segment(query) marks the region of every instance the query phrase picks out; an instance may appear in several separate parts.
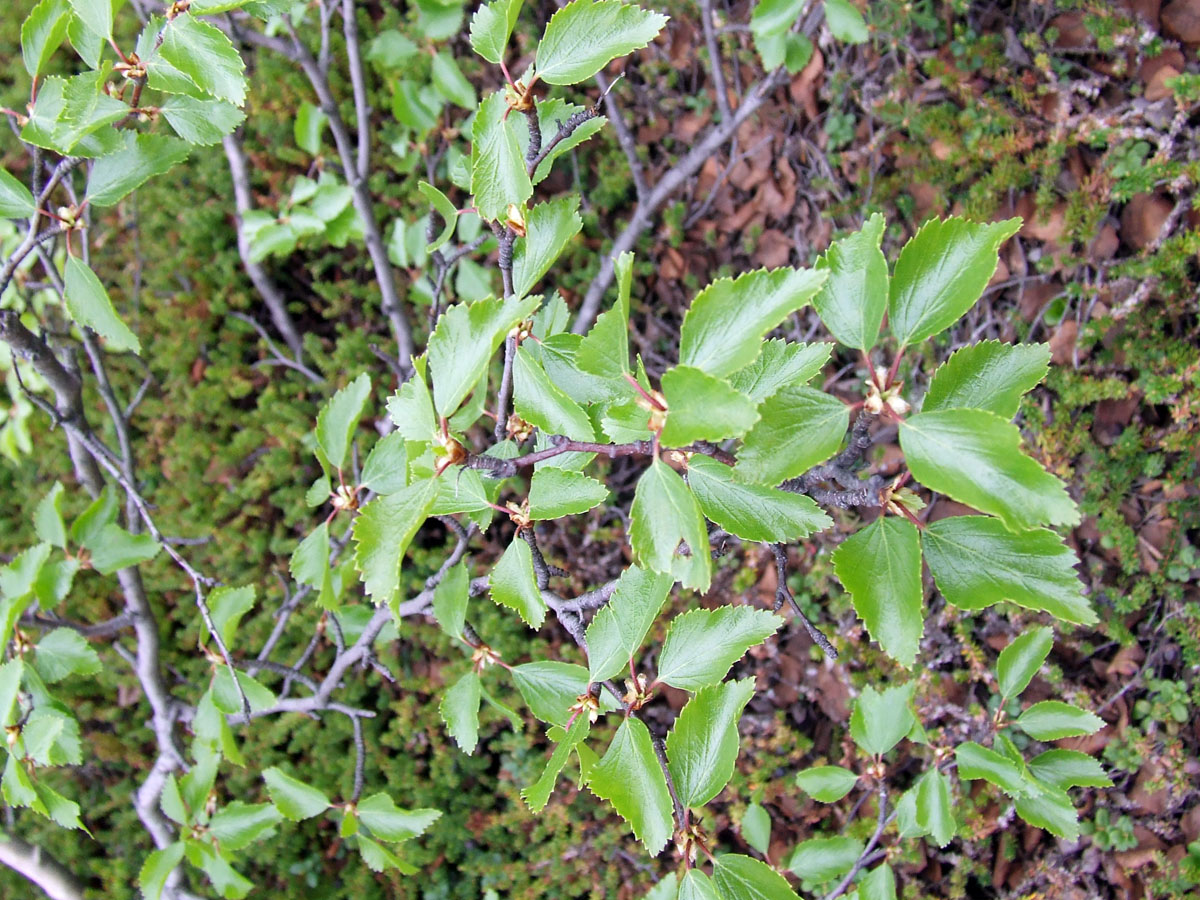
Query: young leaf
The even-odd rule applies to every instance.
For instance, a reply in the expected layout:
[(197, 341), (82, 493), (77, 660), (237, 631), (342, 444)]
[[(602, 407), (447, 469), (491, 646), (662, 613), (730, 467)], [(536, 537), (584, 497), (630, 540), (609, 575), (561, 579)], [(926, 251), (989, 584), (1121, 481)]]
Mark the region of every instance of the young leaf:
[(749, 648), (762, 642), (779, 628), (783, 620), (770, 612), (745, 606), (723, 606), (715, 610), (697, 609), (683, 613), (672, 621), (661, 650), (658, 662), (658, 680), (684, 690), (697, 690), (708, 685), (719, 683), (732, 666)]
[(618, 297), (614, 305), (599, 316), (586, 336), (580, 341), (575, 354), (575, 363), (580, 370), (615, 383), (624, 383), (623, 374), (630, 372), (628, 338), (633, 253), (625, 252), (617, 260), (614, 267), (617, 273)]
[(639, 478), (631, 511), (629, 536), (635, 561), (641, 567), (673, 576), (687, 587), (703, 592), (709, 588), (711, 573), (708, 534), (699, 505), (679, 474), (656, 458)]
[(651, 572), (631, 566), (622, 573), (607, 604), (596, 613), (586, 632), (590, 681), (599, 682), (613, 677), (623, 670), (642, 645), (646, 635), (660, 612), (673, 583), (671, 576)]
[(734, 390), (725, 380), (713, 377), (698, 369), (682, 365), (670, 369), (663, 374), (661, 382), (662, 391), (668, 407), (666, 422), (659, 438), (663, 447), (683, 447), (700, 440), (718, 441), (742, 435), (758, 421), (759, 415), (750, 399)]
[(819, 802), (828, 803), (836, 802), (849, 793), (859, 779), (853, 772), (839, 766), (827, 765), (809, 768), (798, 773), (795, 778), (796, 785), (808, 793)]
[(168, 98), (160, 108), (160, 112), (177, 134), (190, 144), (206, 146), (220, 142), (222, 138), (231, 133), (244, 121), (245, 115), (236, 105), (223, 100), (194, 98), (183, 94), (176, 94)]
[(718, 857), (714, 863), (713, 880), (719, 895), (725, 900), (799, 900), (785, 878), (765, 863), (740, 854), (727, 854)]
[(608, 488), (595, 479), (580, 473), (552, 467), (536, 469), (531, 478), (529, 496), (530, 517), (536, 520), (548, 520), (584, 513), (605, 501), (609, 494)]
[(744, 482), (774, 485), (801, 474), (834, 454), (841, 445), (849, 423), (849, 408), (838, 398), (806, 386), (793, 384), (783, 387), (759, 406), (760, 420), (743, 439), (734, 471), (735, 477)]
[(1011, 219), (990, 224), (974, 224), (959, 218), (950, 218), (945, 220), (931, 219), (903, 247), (896, 263), (891, 282), (888, 307), (890, 328), (902, 345), (912, 344), (934, 335), (953, 324), (978, 300), (997, 267), (999, 247), (1021, 227), (1021, 219)]
[(538, 79), (549, 84), (566, 85), (579, 83), (593, 76), (612, 60), (649, 44), (665, 26), (668, 17), (616, 0), (573, 0), (555, 13), (547, 24), (543, 37), (537, 48), (535, 71)]
[(814, 296), (828, 277), (826, 272), (781, 268), (749, 272), (734, 279), (723, 278), (714, 281), (696, 296), (683, 320), (680, 335), (680, 364), (703, 370), (714, 377), (723, 378), (754, 362), (761, 350), (763, 337)]
[(317, 604), (324, 609), (332, 609), (336, 604), (337, 598), (334, 591), (332, 571), (329, 562), (331, 549), (328, 531), (328, 522), (323, 522), (298, 545), (290, 558), (289, 571), (298, 584), (310, 586), (317, 591)]
[(445, 692), (439, 706), (439, 712), (451, 735), (461, 750), (468, 755), (472, 755), (478, 743), (478, 717), (481, 699), (481, 686), (478, 674), (470, 670)]
[(394, 494), (377, 497), (363, 507), (353, 526), (353, 536), (355, 543), (355, 564), (362, 577), (366, 593), (378, 604), (389, 602), (398, 588), (401, 565), (409, 543), (423, 524), (437, 494), (437, 479), (422, 479)]
[(151, 178), (163, 174), (188, 157), (191, 149), (186, 142), (168, 136), (132, 133), (127, 135), (122, 149), (97, 159), (94, 164), (88, 180), (87, 198), (94, 207), (106, 207), (114, 205)]
[(728, 532), (745, 540), (773, 542), (790, 542), (833, 526), (832, 520), (807, 496), (763, 486), (742, 484), (734, 481), (729, 467), (707, 456), (695, 453), (688, 462), (688, 483), (706, 517)]
[(998, 684), (1003, 698), (1017, 697), (1024, 690), (1039, 670), (1053, 646), (1053, 630), (1047, 627), (1032, 628), (1019, 636), (1000, 652), (996, 669)]
[(517, 611), (525, 623), (536, 630), (543, 624), (547, 607), (539, 590), (530, 547), (522, 538), (515, 537), (494, 567), (489, 577), (490, 596), (494, 602)]
[(823, 883), (842, 876), (860, 859), (864, 846), (861, 840), (845, 836), (826, 838), (815, 838), (804, 841), (797, 845), (787, 863), (787, 868), (806, 881), (817, 883)]
[(215, 813), (208, 824), (211, 835), (219, 842), (222, 851), (235, 851), (243, 848), (260, 838), (283, 818), (276, 807), (269, 803), (247, 804), (241, 801), (233, 801)]
[(833, 554), (835, 572), (849, 592), (856, 611), (871, 635), (889, 655), (907, 668), (911, 668), (915, 660), (924, 626), (924, 605), (921, 578), (921, 547), (917, 528), (906, 519), (888, 516), (879, 518), (842, 543)]
[(433, 403), (425, 379), (419, 374), (413, 374), (387, 402), (389, 417), (395, 425), (397, 432), (410, 441), (429, 442), (434, 434), (437, 426)]
[(63, 0), (41, 0), (32, 10), (21, 26), (20, 36), (23, 61), (27, 72), (34, 79), (41, 75), (46, 65), (61, 45), (67, 33), (68, 25), (71, 19), (68, 3)]
[(649, 731), (639, 718), (629, 717), (621, 724), (605, 754), (589, 773), (588, 787), (598, 797), (611, 802), (616, 811), (628, 822), (634, 833), (652, 856), (656, 856), (665, 846), (673, 831), (672, 803), (665, 778), (653, 747)]
[(1064, 738), (1092, 734), (1104, 727), (1104, 721), (1092, 713), (1059, 701), (1042, 701), (1026, 709), (1014, 723), (1030, 737), (1043, 741), (1052, 741)]
[(44, 682), (53, 684), (72, 674), (89, 675), (99, 672), (102, 668), (102, 664), (96, 652), (80, 634), (68, 628), (57, 628), (44, 635), (35, 647), (34, 667)]
[(512, 268), (513, 292), (518, 299), (526, 296), (546, 273), (558, 258), (567, 244), (581, 230), (582, 222), (578, 213), (579, 195), (568, 195), (533, 207), (526, 212), (526, 236), (514, 246)]
[(72, 256), (67, 259), (64, 272), (65, 288), (64, 294), (68, 312), (78, 325), (90, 328), (106, 340), (111, 350), (141, 352), (139, 340), (118, 317), (105, 289), (93, 271), (77, 257)]
[(508, 41), (517, 21), (524, 0), (494, 0), (494, 2), (483, 4), (478, 8), (472, 17), (470, 25), (470, 41), (474, 51), (493, 64), (500, 64), (506, 51)]
[[(254, 585), (240, 587), (222, 586), (213, 589), (206, 598), (212, 621), (226, 646), (232, 645), (238, 626), (243, 616), (252, 609), (255, 601), (256, 589)], [(208, 629), (205, 625), (204, 633), (207, 637)]]
[(9, 219), (15, 218), (26, 219), (33, 215), (37, 208), (32, 194), (29, 189), (6, 170), (0, 168), (0, 218)]
[(666, 742), (669, 768), (680, 803), (686, 808), (701, 808), (721, 792), (732, 776), (739, 749), (738, 723), (745, 706), (754, 694), (754, 678), (748, 678), (740, 681), (728, 682), (703, 688), (683, 707)]
[(227, 100), (240, 107), (244, 103), (246, 87), (243, 60), (228, 37), (212, 25), (199, 21), (189, 14), (175, 16), (162, 30), (162, 42), (157, 53), (161, 59), (196, 85), (200, 90), (218, 99)]
[(533, 189), (514, 130), (514, 117), (506, 116), (507, 107), (503, 92), (496, 91), (487, 97), (476, 112), (472, 130), (472, 173), (471, 186), (475, 206), (481, 218), (487, 221), (503, 220), (507, 219), (507, 209), (511, 203), (522, 208), (532, 194)]
[(168, 878), (181, 862), (184, 855), (184, 846), (182, 842), (177, 841), (162, 849), (153, 851), (147, 857), (138, 873), (138, 885), (144, 900), (160, 900)]
[(771, 824), (770, 816), (762, 805), (758, 803), (749, 803), (740, 823), (740, 830), (743, 838), (747, 844), (765, 856), (769, 851), (770, 846)]
[(913, 476), (925, 486), (981, 511), (998, 515), (1011, 531), (1020, 531), (1045, 524), (1073, 526), (1079, 522), (1078, 510), (1060, 481), (1020, 450), (1020, 435), (1017, 428), (993, 413), (974, 409), (953, 409), (918, 414), (904, 421), (900, 428), (900, 443)]
[[(554, 661), (542, 661), (514, 666), (510, 674), (534, 716), (546, 723), (565, 727), (571, 718), (570, 708), (582, 694), (587, 692), (590, 682), (588, 671), (581, 666)], [(606, 692), (601, 692), (601, 709), (607, 711), (615, 708), (615, 704)]]
[(423, 834), (441, 815), (440, 811), (426, 808), (413, 810), (400, 809), (387, 794), (380, 792), (362, 799), (357, 805), (357, 814), (359, 819), (378, 840), (392, 843), (405, 841)]
[(134, 535), (117, 525), (110, 524), (103, 527), (98, 534), (84, 544), (91, 553), (91, 564), (93, 569), (105, 575), (112, 574), (122, 569), (140, 564), (154, 558), (161, 548), (157, 541), (150, 534), (144, 533)]
[(533, 813), (538, 813), (544, 808), (562, 769), (566, 763), (571, 751), (586, 737), (590, 729), (590, 717), (586, 715), (578, 715), (565, 736), (556, 746), (540, 778), (533, 784), (522, 790), (521, 795)]
[(949, 781), (940, 771), (935, 768), (926, 772), (919, 781), (916, 802), (918, 824), (931, 836), (938, 847), (944, 847), (953, 838), (957, 828), (957, 823), (953, 812)]
[(466, 614), (469, 598), (469, 574), (464, 563), (460, 562), (449, 569), (435, 588), (432, 604), (432, 609), (435, 619), (444, 632), (455, 640), (461, 640), (466, 619)]
[(320, 790), (288, 775), (277, 767), (271, 767), (263, 771), (263, 776), (271, 801), (283, 816), (293, 822), (299, 821), (319, 815), (331, 806), (328, 797)]
[(790, 342), (779, 339), (772, 339), (764, 343), (761, 353), (754, 362), (732, 374), (728, 380), (734, 389), (747, 396), (757, 405), (772, 396), (781, 388), (788, 385), (804, 385), (819, 373), (828, 360), (834, 345), (828, 342), (807, 344)]
[(61, 511), (61, 502), (64, 490), (61, 482), (56, 482), (35, 507), (33, 521), (36, 534), (41, 541), (62, 549), (66, 548), (67, 533)]
[[(924, 554), (938, 588), (949, 602), (964, 609), (981, 609), (1005, 599), (1030, 609), (1048, 611), (1060, 619), (1085, 625), (1097, 622), (1096, 614), (1082, 592), (1082, 586), (1074, 569), (1077, 560), (1060, 536), (1045, 528), (1017, 533), (1008, 530), (1000, 520), (984, 516), (958, 516), (940, 520), (927, 527), (921, 535)], [(980, 559), (987, 560), (988, 566), (979, 566)]]
[(344, 388), (336, 392), (318, 413), (316, 427), (316, 441), (330, 466), (339, 471), (344, 468), (354, 433), (370, 395), (371, 387), (370, 377), (365, 373), (360, 375)]
[(421, 194), (426, 198), (442, 220), (442, 229), (436, 238), (426, 246), (426, 251), (432, 253), (446, 244), (453, 234), (458, 222), (458, 212), (456, 207), (439, 189), (421, 180), (417, 186)]
[[(884, 217), (876, 212), (867, 220), (859, 231), (833, 243), (816, 264), (816, 271), (829, 270), (829, 278), (812, 301), (821, 320), (841, 344), (865, 351), (871, 349), (877, 341), (882, 320), (887, 308), (889, 278), (887, 262), (880, 248), (885, 222)], [(828, 18), (830, 6), (827, 1), (826, 8)]]
[(1013, 345), (994, 341), (984, 341), (958, 350), (933, 375), (922, 408), (924, 412), (955, 408), (972, 408), (985, 409), (1010, 420), (1018, 411), (1021, 397), (1040, 382), (1047, 375), (1051, 352), (1046, 344)]
[(869, 686), (864, 689), (855, 703), (851, 717), (850, 728), (853, 739), (866, 754), (881, 755), (889, 751), (910, 732), (916, 720), (911, 709), (911, 702), (916, 686), (915, 681), (888, 688), (881, 693)]
[(710, 878), (697, 869), (688, 869), (680, 882), (678, 891), (677, 900), (722, 900)]
[(894, 874), (890, 866), (885, 862), (866, 875), (858, 884), (858, 900), (896, 900), (896, 890)]
[(832, 35), (837, 39), (849, 44), (864, 44), (869, 38), (868, 29), (860, 11), (848, 0), (825, 0), (824, 6), (826, 22)]
[(1031, 774), (1038, 780), (1062, 790), (1075, 786), (1110, 787), (1114, 783), (1105, 774), (1099, 762), (1087, 754), (1079, 751), (1063, 749), (1052, 749), (1044, 752), (1030, 760), (1028, 766)]

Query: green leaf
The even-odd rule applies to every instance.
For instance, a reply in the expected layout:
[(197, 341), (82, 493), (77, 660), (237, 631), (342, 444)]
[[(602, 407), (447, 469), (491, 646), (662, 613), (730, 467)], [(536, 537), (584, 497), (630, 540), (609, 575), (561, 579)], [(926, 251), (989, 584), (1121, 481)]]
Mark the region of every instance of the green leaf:
[[(427, 353), (433, 384), (433, 401), (438, 414), (449, 418), (481, 380), (494, 353), (509, 331), (537, 308), (537, 298), (528, 298), (522, 301), (487, 298), (468, 304), (451, 305), (440, 317), (436, 329), (429, 339)], [(417, 439), (429, 440), (431, 435), (427, 432)]]
[(497, 91), (488, 96), (476, 112), (472, 130), (472, 172), (471, 187), (478, 213), (485, 221), (506, 220), (508, 205), (514, 204), (521, 208), (532, 195), (533, 189), (514, 130), (515, 117), (506, 116), (507, 108), (504, 93)]
[(809, 768), (798, 773), (795, 779), (796, 785), (807, 792), (815, 799), (824, 803), (831, 803), (841, 799), (854, 787), (858, 780), (858, 776), (843, 767), (830, 765)]
[[(515, 683), (534, 716), (546, 723), (565, 727), (571, 717), (569, 710), (579, 697), (588, 691), (590, 680), (587, 670), (581, 666), (554, 661), (541, 661), (514, 666), (510, 672)], [(610, 711), (616, 708), (615, 702), (605, 691), (600, 696), (601, 711)]]
[(218, 99), (227, 100), (240, 107), (244, 103), (246, 87), (243, 61), (229, 38), (213, 26), (198, 20), (188, 13), (174, 17), (162, 30), (162, 42), (157, 55), (206, 93)]
[(629, 537), (635, 562), (640, 566), (653, 571), (672, 575), (685, 586), (702, 592), (707, 591), (712, 577), (708, 537), (704, 519), (698, 503), (679, 475), (659, 459), (655, 459), (639, 478), (630, 515)]
[(896, 890), (894, 874), (889, 864), (884, 863), (867, 874), (858, 884), (858, 900), (896, 900)]
[(165, 173), (190, 155), (190, 146), (179, 139), (160, 135), (128, 134), (123, 149), (97, 159), (92, 168), (88, 183), (87, 198), (94, 207), (105, 207), (114, 205), (151, 178)]
[(1024, 690), (1039, 670), (1053, 646), (1053, 631), (1048, 627), (1032, 628), (1019, 636), (1000, 652), (996, 670), (999, 688), (1003, 698), (1017, 697)]
[(820, 372), (830, 357), (833, 344), (826, 342), (808, 344), (790, 342), (779, 339), (772, 339), (764, 343), (760, 354), (753, 363), (733, 373), (728, 380), (734, 389), (750, 398), (756, 404), (760, 404), (785, 386), (805, 384)]
[[(406, 440), (427, 442), (431, 440), (437, 428), (436, 417), (428, 387), (423, 377), (419, 374), (413, 374), (386, 403), (389, 415), (397, 430)], [(486, 371), (486, 361), (483, 368)]]
[(529, 495), (530, 516), (535, 520), (549, 520), (587, 512), (607, 499), (609, 492), (605, 486), (595, 479), (580, 473), (557, 468), (538, 468), (531, 477)]
[(70, 19), (68, 4), (62, 0), (41, 0), (31, 11), (21, 26), (20, 34), (22, 57), (27, 73), (35, 79), (42, 74), (48, 62), (61, 45), (66, 36)]
[(499, 605), (506, 606), (518, 612), (527, 625), (536, 630), (543, 624), (547, 607), (541, 595), (533, 565), (532, 551), (524, 539), (515, 536), (489, 576), (489, 589), (492, 600)]
[(107, 0), (70, 0), (71, 9), (83, 24), (91, 31), (104, 38), (112, 37), (113, 21), (112, 3)]
[[(213, 700), (219, 710), (231, 714), (243, 712), (242, 703), (228, 666), (222, 665), (217, 669), (212, 684)], [(275, 704), (276, 698), (273, 692), (244, 671), (238, 671), (237, 681), (250, 705), (252, 711), (258, 712), (269, 708)]]
[(825, 19), (831, 33), (836, 39), (851, 44), (858, 44), (865, 43), (869, 38), (869, 33), (865, 22), (859, 10), (848, 0), (825, 0)]
[(720, 793), (732, 776), (739, 749), (738, 723), (745, 706), (754, 694), (754, 677), (738, 681), (728, 682), (703, 688), (683, 707), (666, 741), (669, 768), (679, 801), (686, 808), (701, 808)]
[(322, 791), (285, 773), (277, 767), (270, 767), (262, 772), (271, 801), (283, 816), (293, 822), (310, 818), (319, 815), (331, 806), (331, 802)]
[(673, 831), (673, 807), (666, 780), (653, 747), (649, 731), (637, 717), (624, 719), (602, 759), (593, 766), (589, 774), (588, 787), (598, 797), (610, 802), (619, 815), (628, 822), (636, 837), (643, 843), (650, 855), (655, 856), (664, 848)]
[[(206, 599), (213, 623), (226, 646), (232, 645), (239, 624), (243, 616), (252, 609), (255, 601), (256, 589), (254, 585), (239, 587), (221, 586), (213, 589)], [(203, 633), (208, 634), (207, 625)]]
[(1035, 739), (1043, 741), (1050, 741), (1070, 737), (1092, 734), (1104, 727), (1104, 721), (1092, 713), (1059, 701), (1042, 701), (1026, 709), (1015, 722), (1016, 726)]
[(688, 462), (688, 484), (698, 501), (705, 516), (726, 531), (745, 540), (773, 542), (789, 542), (832, 527), (832, 521), (810, 497), (765, 486), (741, 484), (733, 480), (733, 472), (729, 467), (707, 456), (695, 453)]
[(871, 635), (889, 655), (907, 668), (912, 668), (924, 629), (924, 605), (921, 578), (921, 547), (917, 527), (904, 518), (881, 516), (841, 544), (833, 554), (835, 572), (849, 592), (856, 611)]
[(985, 748), (974, 742), (967, 742), (957, 746), (955, 753), (958, 777), (967, 780), (983, 779), (999, 787), (1010, 795), (1019, 795), (1028, 790), (1027, 782), (1023, 776), (1021, 770), (1011, 761), (992, 750)]
[(317, 602), (320, 607), (330, 610), (336, 606), (337, 598), (334, 591), (332, 571), (329, 562), (331, 548), (328, 531), (328, 522), (323, 522), (299, 544), (290, 558), (289, 571), (298, 584), (311, 586), (318, 591)]
[[(374, 446), (368, 455), (363, 465), (359, 480), (360, 485), (381, 494), (392, 494), (402, 489), (408, 484), (408, 455), (405, 437), (398, 432), (393, 432), (382, 437)], [(324, 494), (320, 499), (322, 503), (328, 496), (328, 482), (326, 482)]]
[(696, 690), (721, 681), (734, 663), (741, 658), (750, 647), (763, 642), (783, 624), (783, 620), (770, 612), (746, 606), (722, 606), (715, 610), (697, 609), (683, 613), (672, 620), (660, 653), (658, 663), (658, 680), (684, 690)]
[(864, 848), (862, 840), (844, 836), (825, 838), (815, 838), (804, 841), (797, 845), (787, 864), (788, 869), (806, 881), (819, 884), (841, 877), (857, 862)]
[[(866, 221), (860, 230), (833, 243), (816, 264), (816, 271), (828, 270), (830, 276), (812, 302), (824, 324), (841, 344), (865, 351), (871, 349), (877, 341), (882, 320), (887, 308), (889, 278), (887, 262), (880, 248), (885, 224), (884, 217), (876, 212)], [(827, 0), (827, 15), (830, 8)]]
[(6, 726), (13, 723), (15, 717), (13, 713), (25, 667), (22, 659), (17, 658), (0, 665), (0, 726)]
[(167, 880), (170, 875), (182, 861), (184, 854), (184, 846), (182, 842), (175, 842), (162, 849), (151, 852), (146, 858), (138, 874), (138, 885), (144, 900), (160, 900)]
[(916, 687), (915, 681), (888, 688), (881, 693), (869, 686), (865, 687), (856, 701), (852, 712), (850, 726), (852, 737), (864, 752), (873, 755), (881, 755), (891, 750), (903, 738), (908, 735), (916, 721), (911, 708), (912, 697)]
[(1054, 749), (1045, 751), (1029, 761), (1029, 770), (1035, 778), (1062, 790), (1075, 786), (1102, 787), (1110, 787), (1114, 783), (1105, 774), (1099, 762), (1087, 754), (1079, 751), (1063, 749)]
[(740, 830), (743, 838), (747, 844), (764, 856), (768, 854), (770, 846), (771, 822), (770, 817), (765, 808), (758, 803), (749, 803), (740, 823)]
[(581, 230), (582, 222), (578, 212), (579, 196), (572, 194), (533, 207), (526, 212), (526, 236), (514, 245), (512, 270), (513, 292), (517, 298), (525, 297), (550, 269), (568, 243)]
[(586, 632), (590, 680), (596, 683), (614, 677), (624, 669), (640, 647), (662, 608), (673, 584), (671, 576), (651, 572), (631, 566), (622, 573), (607, 604), (596, 613)]
[(67, 259), (64, 272), (65, 286), (65, 299), (68, 312), (78, 325), (90, 328), (106, 340), (111, 350), (141, 352), (139, 340), (118, 317), (105, 289), (93, 271), (77, 257), (72, 256)]
[(926, 772), (919, 781), (916, 802), (918, 824), (931, 836), (938, 847), (944, 847), (953, 838), (957, 828), (957, 823), (953, 812), (949, 781), (941, 772), (934, 768)]
[(734, 390), (726, 381), (713, 377), (698, 369), (681, 365), (668, 370), (662, 377), (661, 386), (668, 408), (666, 422), (659, 438), (663, 447), (683, 447), (700, 440), (718, 441), (728, 438), (741, 436), (758, 421), (759, 415), (750, 399)]
[(316, 427), (316, 441), (326, 460), (332, 468), (341, 471), (345, 466), (353, 435), (371, 392), (371, 378), (364, 372), (344, 388), (336, 392), (318, 413)]
[(328, 123), (328, 116), (317, 106), (307, 101), (302, 101), (296, 110), (293, 126), (293, 136), (298, 147), (310, 155), (317, 156), (320, 152), (322, 135)]
[(36, 534), (41, 541), (61, 549), (66, 548), (67, 534), (61, 511), (61, 503), (64, 490), (62, 484), (56, 481), (54, 485), (38, 503), (34, 512), (33, 521)]
[(590, 729), (590, 717), (586, 715), (578, 715), (562, 741), (557, 744), (540, 778), (533, 784), (521, 791), (522, 796), (532, 812), (537, 813), (544, 808), (561, 772), (567, 761), (571, 751), (586, 737)]
[(378, 604), (390, 601), (399, 587), (401, 565), (409, 544), (425, 520), (436, 496), (438, 487), (436, 479), (422, 479), (394, 494), (377, 497), (363, 507), (353, 526), (353, 537), (356, 545), (355, 564), (361, 575), (367, 594)]
[(1047, 785), (1038, 785), (1038, 790), (1015, 798), (1016, 811), (1024, 820), (1037, 827), (1042, 828), (1057, 836), (1070, 841), (1078, 840), (1079, 827), (1077, 814), (1067, 794), (1063, 791)]
[(472, 16), (469, 34), (472, 47), (480, 56), (494, 64), (501, 63), (507, 48), (508, 41), (517, 21), (524, 0), (494, 0), (494, 2), (481, 5)]
[(912, 344), (934, 335), (953, 324), (978, 300), (997, 267), (999, 247), (1021, 227), (1022, 221), (1016, 218), (990, 224), (974, 224), (959, 218), (933, 219), (923, 225), (901, 250), (892, 277), (888, 304), (890, 329), (902, 345)]
[(27, 187), (19, 181), (5, 169), (0, 169), (0, 218), (9, 219), (13, 218), (28, 219), (36, 210), (36, 204), (32, 194)]
[(755, 5), (750, 21), (750, 29), (753, 36), (755, 48), (759, 54), (765, 70), (770, 71), (784, 64), (793, 75), (808, 62), (812, 52), (812, 42), (804, 35), (790, 33), (790, 29), (807, 7), (805, 0), (761, 0)]
[(543, 37), (537, 48), (535, 71), (538, 79), (549, 84), (566, 85), (575, 84), (592, 77), (612, 60), (646, 46), (657, 36), (668, 20), (666, 16), (615, 0), (574, 0), (555, 13), (547, 24)]
[[(949, 602), (964, 609), (982, 609), (992, 604), (1007, 600), (1031, 609), (1047, 611), (1061, 619), (1080, 624), (1094, 624), (1098, 619), (1082, 591), (1082, 586), (1074, 569), (1077, 560), (1060, 536), (1047, 529), (1036, 529), (1019, 533), (1010, 532), (998, 519), (982, 516), (958, 516), (940, 520), (927, 527), (921, 535), (924, 554), (938, 588)], [(987, 559), (987, 566), (979, 566), (980, 559)]]
[(774, 485), (801, 474), (832, 456), (841, 445), (849, 423), (849, 408), (838, 398), (803, 385), (787, 385), (764, 402), (757, 408), (762, 418), (744, 438), (735, 469), (735, 477), (745, 482)]
[(955, 408), (972, 408), (985, 409), (1010, 420), (1018, 412), (1021, 396), (1041, 382), (1048, 372), (1050, 357), (1049, 346), (1044, 344), (1013, 345), (994, 341), (985, 341), (959, 349), (933, 375), (922, 408), (924, 412)]
[(743, 855), (727, 854), (717, 858), (714, 864), (713, 879), (719, 894), (725, 900), (799, 900), (785, 878), (765, 863)]
[(677, 896), (678, 900), (721, 900), (716, 888), (710, 878), (697, 869), (688, 869), (680, 882)]
[(429, 202), (442, 220), (442, 230), (434, 240), (426, 246), (427, 252), (431, 253), (439, 249), (449, 241), (455, 230), (458, 218), (458, 211), (454, 204), (436, 187), (421, 180), (418, 184), (418, 190)]
[(34, 667), (45, 682), (53, 684), (72, 674), (91, 675), (100, 671), (103, 667), (98, 654), (79, 633), (67, 628), (58, 628), (49, 632), (41, 638), (35, 647)]
[(418, 46), (399, 31), (389, 30), (380, 31), (367, 45), (365, 57), (379, 68), (385, 70), (401, 69), (406, 61), (418, 52)]
[(520, 347), (515, 357), (513, 377), (513, 401), (516, 412), (523, 419), (539, 428), (547, 435), (562, 435), (575, 440), (592, 441), (595, 436), (590, 420), (584, 410), (549, 379), (544, 370), (532, 357), (526, 347)]
[(244, 113), (233, 104), (223, 100), (193, 98), (181, 93), (170, 97), (160, 107), (160, 112), (178, 135), (190, 144), (206, 146), (220, 142), (222, 138), (234, 131), (245, 119)]
[[(603, 116), (591, 116), (573, 130), (569, 136), (551, 146), (551, 141), (557, 134), (560, 123), (583, 111), (584, 107), (551, 97), (538, 100), (537, 107), (539, 126), (542, 138), (542, 146), (551, 148), (536, 169), (532, 180), (535, 185), (544, 180), (549, 174), (556, 159), (581, 144), (600, 131), (608, 120)], [(522, 154), (528, 153), (528, 129), (518, 130), (518, 140), (522, 147)]]
[(107, 45), (106, 38), (92, 31), (77, 17), (69, 14), (67, 28), (67, 37), (73, 49), (89, 68), (97, 70), (100, 66), (104, 49)]
[(734, 279), (725, 278), (714, 281), (697, 295), (684, 318), (680, 334), (680, 364), (700, 369), (716, 377), (725, 377), (753, 363), (761, 351), (763, 337), (792, 313), (805, 305), (820, 289), (827, 277), (825, 272), (780, 268), (748, 272)]
[(211, 834), (219, 843), (222, 851), (236, 851), (261, 838), (283, 818), (278, 809), (270, 803), (248, 804), (241, 801), (233, 801), (215, 813), (208, 825)]
[(404, 861), (389, 849), (359, 833), (356, 838), (357, 846), (365, 864), (374, 872), (381, 873), (392, 868), (396, 869), (403, 875), (413, 874), (417, 871), (415, 867)]
[(1079, 512), (1060, 481), (1037, 462), (1021, 452), (1019, 429), (993, 413), (974, 409), (953, 409), (918, 414), (904, 421), (900, 428), (900, 443), (913, 476), (927, 487), (981, 511), (998, 515), (1011, 531), (1019, 531), (1045, 524), (1073, 526), (1079, 523)]
[(478, 743), (479, 711), (481, 700), (481, 684), (478, 674), (470, 670), (460, 678), (444, 694), (439, 706), (439, 712), (450, 734), (463, 752), (472, 755)]
[(157, 541), (149, 534), (143, 533), (135, 535), (114, 524), (109, 524), (104, 527), (96, 537), (88, 541), (85, 546), (91, 551), (91, 565), (94, 570), (105, 575), (112, 574), (122, 569), (138, 565), (155, 557), (161, 548)]
[(444, 49), (435, 54), (432, 60), (431, 75), (433, 85), (446, 100), (464, 109), (474, 110), (476, 105), (475, 89), (463, 74), (451, 53)]
[(466, 614), (469, 598), (469, 574), (464, 563), (460, 562), (449, 569), (435, 588), (432, 604), (432, 609), (435, 619), (446, 634), (457, 640), (461, 640), (466, 619)]

